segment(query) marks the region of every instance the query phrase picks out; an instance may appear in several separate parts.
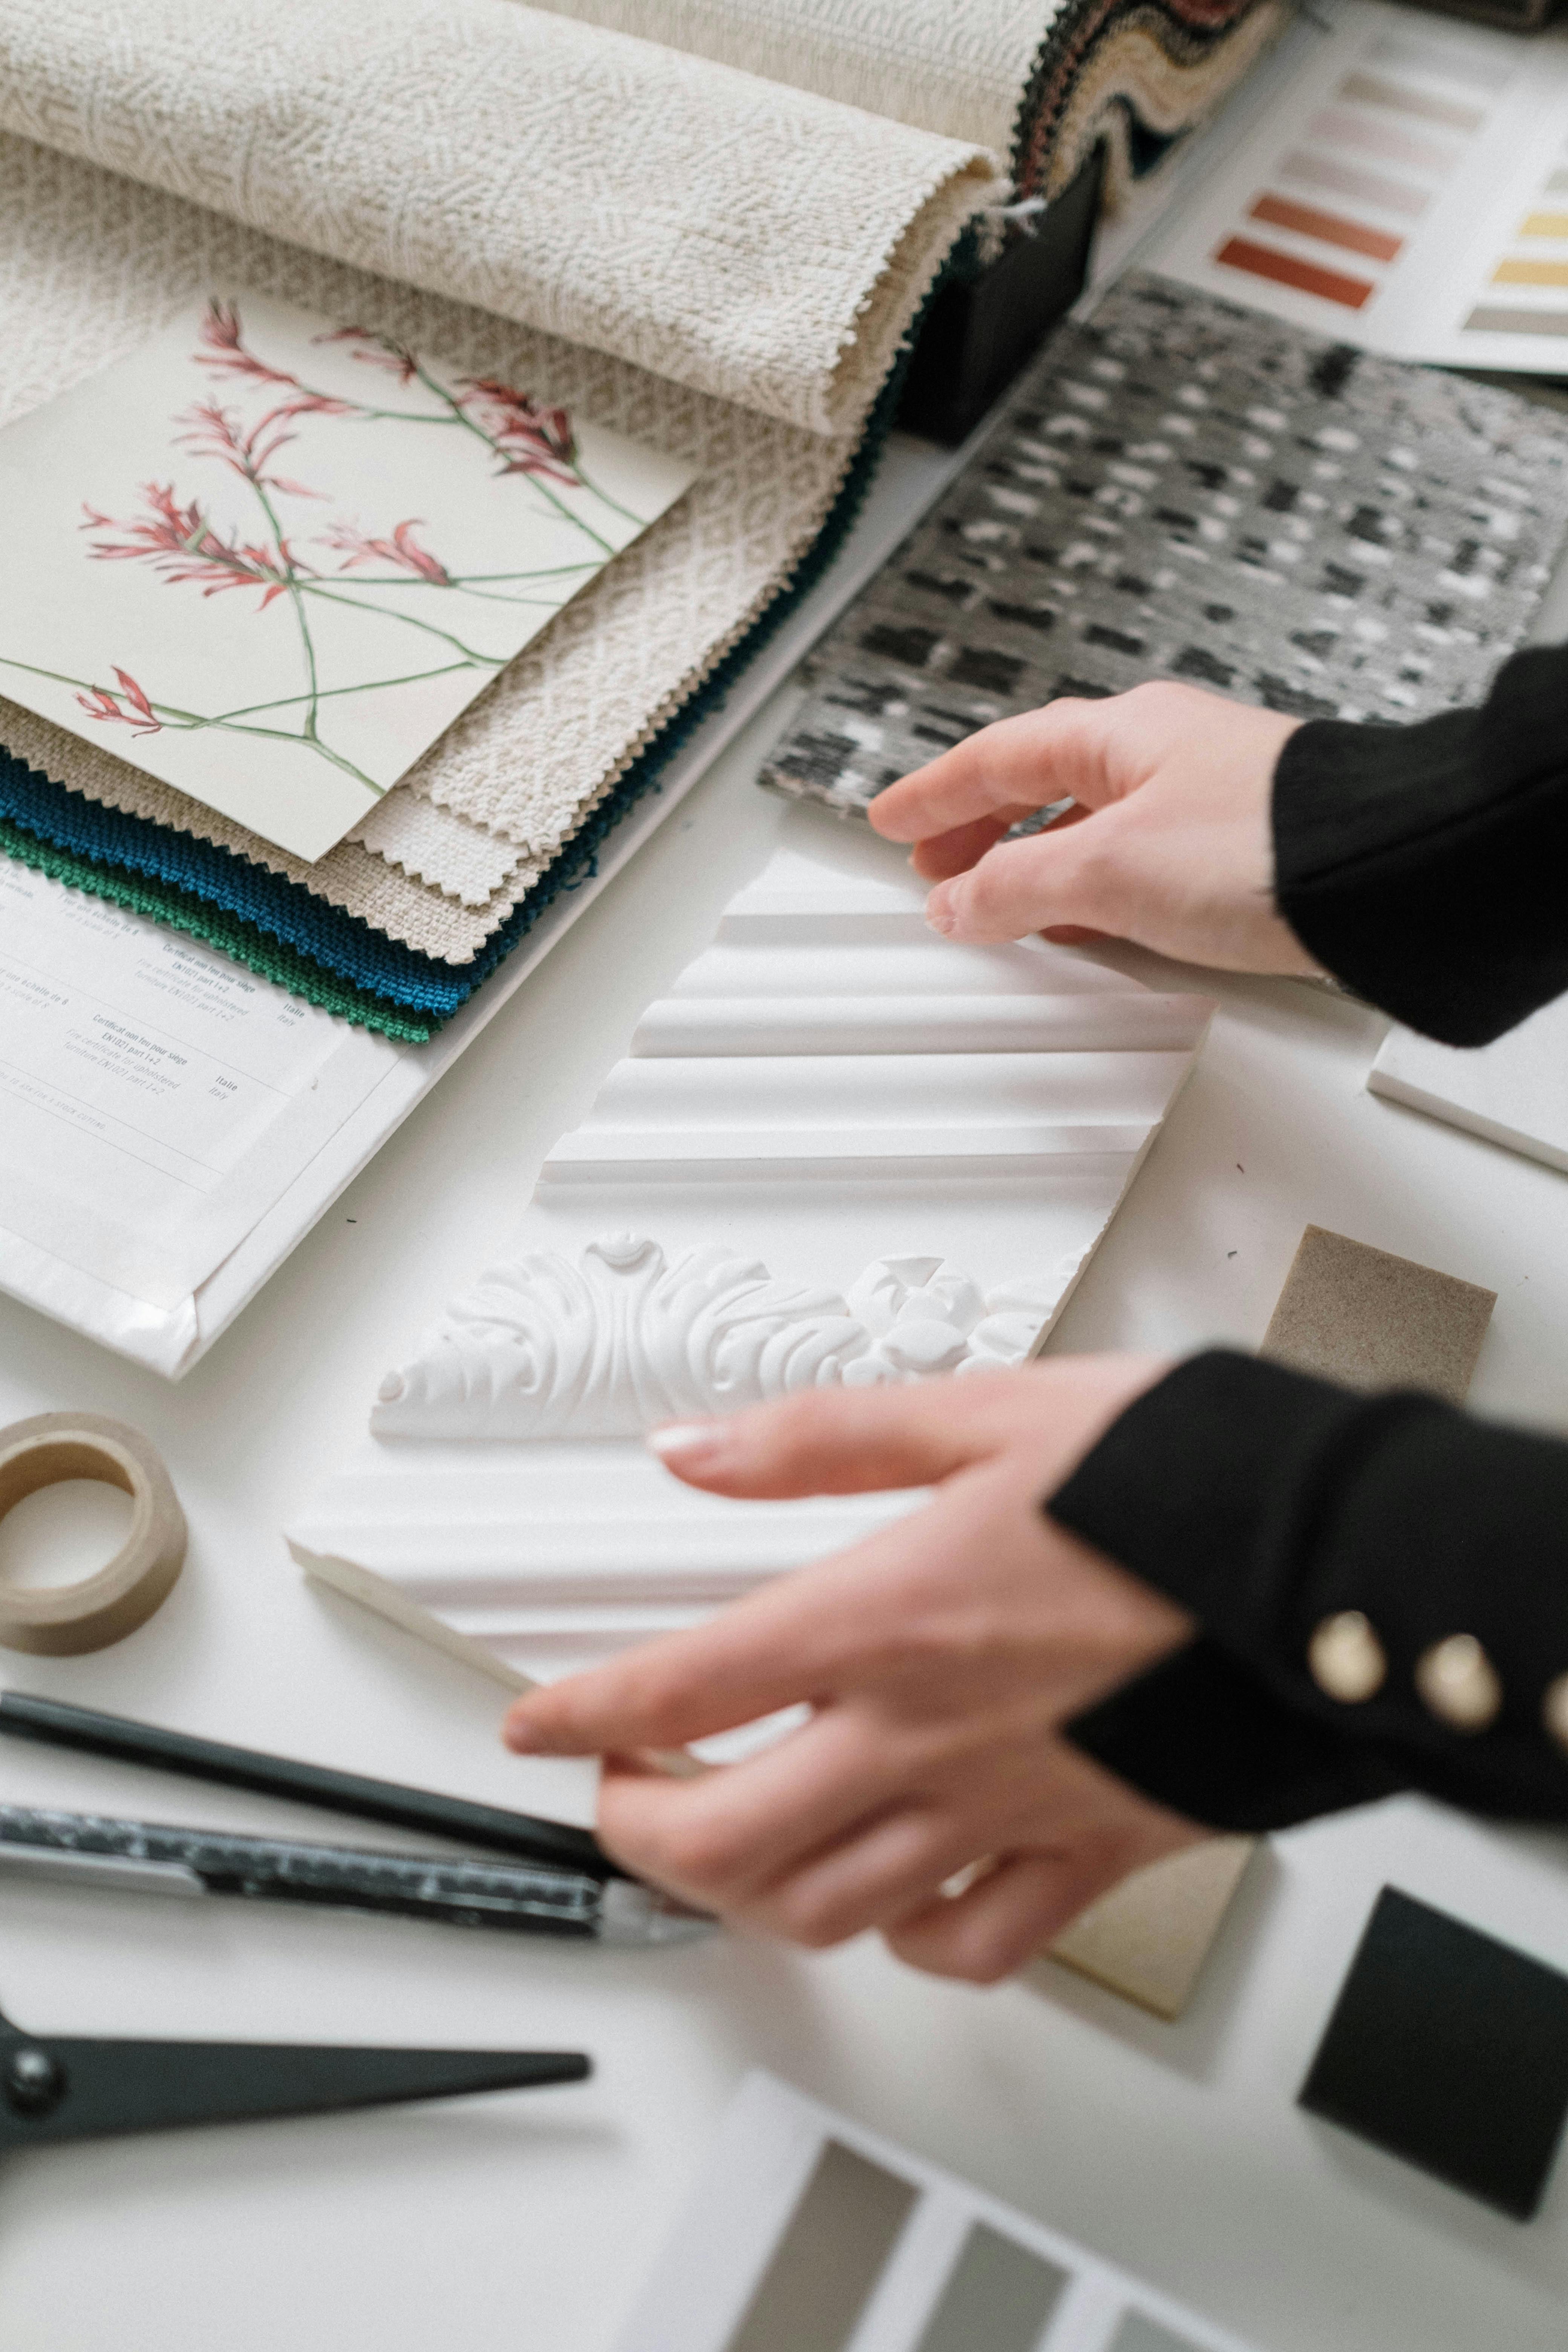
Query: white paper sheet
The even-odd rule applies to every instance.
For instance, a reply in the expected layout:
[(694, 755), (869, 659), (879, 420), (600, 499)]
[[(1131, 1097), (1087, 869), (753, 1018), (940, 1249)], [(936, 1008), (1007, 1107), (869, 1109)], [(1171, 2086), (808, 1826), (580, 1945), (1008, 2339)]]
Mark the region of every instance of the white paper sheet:
[(1322, 0), (1281, 61), (1272, 92), (1219, 169), (1194, 188), (1140, 253), (1140, 261), (1210, 292), (1386, 356), (1481, 369), (1568, 374), (1568, 28), (1528, 39), (1368, 0)]
[(251, 974), (215, 950), (79, 892), (8, 858), (0, 863), (0, 1224), (34, 1248), (153, 1307), (177, 1307), (234, 1250), (290, 1181), (404, 1057), (406, 1050), (337, 1019)]
[(1369, 1090), (1558, 1169), (1568, 1171), (1568, 999), (1549, 1004), (1490, 1045), (1478, 1050), (1445, 1046), (1397, 1026), (1389, 1032), (1367, 1081)]

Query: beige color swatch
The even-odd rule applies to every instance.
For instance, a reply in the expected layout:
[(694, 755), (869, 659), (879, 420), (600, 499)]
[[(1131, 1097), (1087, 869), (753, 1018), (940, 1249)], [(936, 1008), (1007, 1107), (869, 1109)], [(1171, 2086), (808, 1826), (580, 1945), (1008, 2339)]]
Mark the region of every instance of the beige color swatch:
[(1263, 1340), (1261, 1353), (1293, 1367), (1365, 1390), (1411, 1385), (1460, 1404), (1466, 1397), (1497, 1297), (1490, 1290), (1313, 1225), (1307, 1226)]
[[(499, 373), (694, 465), (693, 489), (506, 670), (350, 839), (309, 866), (89, 744), (0, 702), (0, 740), (42, 772), (93, 799), (262, 864), (424, 953), (469, 962), (561, 845), (786, 583), (818, 533), (853, 457), (868, 406), (935, 271), (963, 222), (1003, 193), (984, 159), (951, 142), (494, 0), (347, 0), (325, 11), (299, 0), (148, 0), (130, 37), (110, 0), (0, 0), (0, 422), (16, 416), (135, 347), (195, 296), (251, 288), (414, 342), (460, 373)], [(683, 141), (679, 215), (648, 205), (649, 161)]]
[(1252, 1837), (1226, 1835), (1209, 1839), (1131, 1874), (1079, 1915), (1048, 1948), (1048, 1957), (1170, 2021), (1184, 2012), (1257, 1844)]

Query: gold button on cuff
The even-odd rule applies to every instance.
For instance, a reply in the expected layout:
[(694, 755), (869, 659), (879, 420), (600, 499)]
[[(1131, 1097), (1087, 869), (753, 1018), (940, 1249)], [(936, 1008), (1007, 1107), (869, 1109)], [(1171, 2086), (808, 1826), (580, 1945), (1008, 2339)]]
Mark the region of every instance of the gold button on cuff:
[(1388, 1664), (1382, 1644), (1366, 1616), (1359, 1611), (1343, 1611), (1324, 1619), (1314, 1631), (1308, 1647), (1307, 1661), (1313, 1680), (1326, 1695), (1343, 1704), (1359, 1704), (1372, 1697), (1384, 1683)]
[(1542, 1718), (1548, 1734), (1563, 1750), (1568, 1750), (1568, 1674), (1559, 1675), (1549, 1686), (1542, 1700)]
[(1502, 1685), (1481, 1643), (1472, 1635), (1461, 1633), (1451, 1636), (1429, 1648), (1415, 1664), (1415, 1679), (1416, 1689), (1426, 1708), (1455, 1729), (1468, 1733), (1484, 1730), (1498, 1716), (1503, 1698)]

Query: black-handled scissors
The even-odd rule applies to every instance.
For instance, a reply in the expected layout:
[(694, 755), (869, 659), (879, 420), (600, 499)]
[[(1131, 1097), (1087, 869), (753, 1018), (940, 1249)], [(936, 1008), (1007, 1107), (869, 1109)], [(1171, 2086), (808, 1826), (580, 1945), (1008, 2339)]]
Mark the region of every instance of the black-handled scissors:
[(32, 2145), (167, 2128), (327, 2112), (580, 2080), (592, 2070), (581, 2053), (412, 2049), (81, 2038), (26, 2033), (0, 2014), (0, 2156)]

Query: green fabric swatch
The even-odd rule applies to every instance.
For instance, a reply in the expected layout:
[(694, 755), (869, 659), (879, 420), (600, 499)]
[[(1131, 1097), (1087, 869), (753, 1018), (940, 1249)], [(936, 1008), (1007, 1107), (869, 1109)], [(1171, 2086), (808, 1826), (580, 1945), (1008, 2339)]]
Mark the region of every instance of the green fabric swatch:
[(438, 1018), (389, 1003), (326, 972), (321, 967), (246, 921), (160, 882), (149, 885), (121, 868), (87, 860), (40, 840), (0, 817), (0, 852), (56, 880), (158, 921), (214, 947), (258, 975), (339, 1017), (407, 1043), (425, 1044), (442, 1024)]

